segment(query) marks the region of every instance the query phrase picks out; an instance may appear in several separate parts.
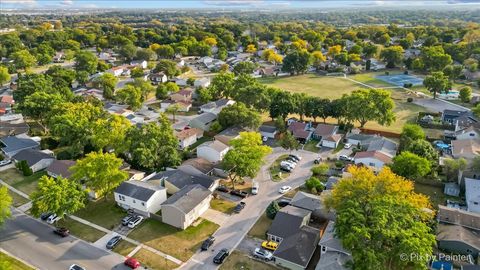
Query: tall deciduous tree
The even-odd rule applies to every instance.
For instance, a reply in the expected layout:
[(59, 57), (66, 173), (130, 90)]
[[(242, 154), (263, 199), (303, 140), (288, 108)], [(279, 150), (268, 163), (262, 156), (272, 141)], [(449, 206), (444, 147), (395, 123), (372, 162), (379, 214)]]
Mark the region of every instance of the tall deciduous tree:
[(297, 51), (299, 50), (295, 50), (288, 54), (287, 54), (283, 60), (283, 63), (282, 70), (291, 74), (298, 74), (306, 72), (309, 66), (312, 62), (312, 58), (309, 52), (305, 50)]
[(129, 105), (131, 109), (135, 111), (141, 108), (143, 99), (141, 89), (132, 85), (127, 84), (124, 88), (123, 88), (117, 91), (116, 96), (116, 100), (122, 103)]
[(24, 102), (19, 104), (18, 108), (22, 113), (23, 115), (35, 120), (41, 125), (45, 132), (47, 132), (47, 127), (46, 122), (51, 113), (54, 108), (64, 102), (63, 98), (58, 94), (52, 94), (41, 91), (39, 91), (27, 96)]
[(104, 149), (108, 147), (114, 149), (116, 153), (122, 153), (128, 149), (128, 145), (125, 144), (127, 132), (131, 129), (131, 125), (130, 121), (123, 116), (111, 114), (106, 118), (99, 118), (95, 123), (95, 131), (92, 135), (91, 140), (92, 145), (99, 150)]
[(279, 141), (279, 145), (283, 148), (290, 151), (297, 150), (299, 149), (300, 145), (300, 144), (296, 138), (291, 134), (292, 133), (288, 131), (286, 132), (285, 132)]
[(87, 51), (80, 51), (75, 54), (75, 69), (77, 72), (80, 71), (85, 71), (91, 74), (95, 73), (97, 69), (98, 64), (98, 60), (96, 56), (92, 53)]
[(120, 169), (123, 163), (122, 159), (118, 158), (113, 154), (109, 153), (96, 152), (88, 153), (85, 158), (78, 160), (76, 164), (69, 169), (73, 172), (72, 176), (72, 180), (83, 183), (87, 188), (95, 192), (97, 196), (102, 197), (110, 193), (128, 177), (128, 173)]
[(349, 171), (352, 176), (344, 178), (335, 185), (331, 197), (327, 199), (327, 205), (335, 209), (337, 216), (335, 226), (336, 235), (341, 239), (344, 247), (351, 252), (356, 270), (409, 269), (423, 269), (427, 263), (428, 256), (403, 259), (402, 254), (432, 254), (432, 249), (435, 244), (435, 237), (431, 229), (428, 225), (434, 217), (434, 212), (430, 210), (431, 206), (426, 195), (415, 194), (413, 183), (394, 174), (386, 167), (377, 175), (367, 168), (352, 167)]
[(344, 102), (346, 119), (350, 121), (359, 121), (361, 128), (369, 121), (375, 121), (382, 125), (390, 125), (395, 120), (395, 116), (393, 112), (395, 105), (391, 97), (389, 92), (385, 90), (372, 89), (370, 90), (356, 90), (349, 95), (345, 95), (341, 98)]
[(248, 61), (244, 61), (239, 63), (234, 66), (233, 71), (236, 75), (243, 74), (252, 74), (255, 69), (256, 66), (255, 63)]
[(257, 129), (261, 124), (261, 117), (259, 113), (253, 109), (247, 108), (242, 102), (238, 102), (234, 104), (225, 108), (219, 113), (218, 117), (218, 121), (224, 129), (233, 126), (239, 126), (245, 128), (253, 129)]
[(396, 66), (394, 65), (400, 64), (403, 58), (404, 49), (400, 46), (391, 46), (386, 48), (381, 51), (380, 56), (386, 63), (387, 61), (387, 67), (392, 68)]
[(271, 148), (262, 144), (261, 134), (254, 132), (241, 132), (239, 138), (231, 140), (230, 144), (232, 148), (225, 156), (222, 162), (223, 168), (227, 171), (233, 187), (234, 189), (236, 183), (245, 177), (255, 177), (262, 165), (264, 157), (271, 152)]
[(113, 99), (114, 95), (115, 87), (118, 81), (117, 77), (110, 73), (105, 73), (96, 79), (96, 82), (102, 90), (103, 92), (103, 97), (106, 99)]
[(448, 77), (443, 74), (443, 72), (439, 71), (437, 72), (433, 72), (428, 76), (424, 79), (423, 84), (433, 95), (434, 99), (436, 99), (436, 97), (437, 93), (448, 92), (451, 87), (451, 83), (448, 78)]
[(11, 217), (11, 213), (10, 208), (13, 200), (8, 191), (7, 187), (5, 186), (1, 186), (0, 189), (0, 226), (3, 225), (7, 218)]
[(154, 70), (156, 72), (163, 72), (170, 78), (179, 74), (179, 70), (178, 70), (176, 62), (175, 62), (171, 60), (164, 59), (159, 61)]
[(56, 214), (57, 216), (62, 217), (66, 214), (70, 214), (76, 212), (84, 207), (87, 193), (82, 188), (78, 182), (69, 180), (59, 176), (60, 177), (55, 178), (44, 175), (39, 180), (37, 190), (31, 194), (32, 204), (31, 212), (35, 217), (39, 217), (42, 213), (51, 212)]
[(26, 71), (30, 68), (34, 66), (36, 64), (37, 60), (28, 50), (21, 50), (14, 53), (13, 53), (11, 57), (14, 62), (16, 69), (23, 69)]
[(421, 140), (425, 139), (425, 134), (423, 130), (419, 125), (413, 124), (405, 124), (402, 129), (401, 135), (400, 138), (400, 150), (402, 150), (408, 148), (413, 141), (417, 140)]
[(404, 151), (398, 155), (393, 158), (393, 163), (391, 164), (391, 168), (394, 173), (412, 180), (415, 180), (428, 174), (431, 169), (429, 160), (425, 158), (419, 156), (408, 151)]
[(11, 79), (11, 77), (8, 71), (8, 68), (1, 66), (0, 67), (0, 85), (4, 85), (2, 84), (9, 82)]

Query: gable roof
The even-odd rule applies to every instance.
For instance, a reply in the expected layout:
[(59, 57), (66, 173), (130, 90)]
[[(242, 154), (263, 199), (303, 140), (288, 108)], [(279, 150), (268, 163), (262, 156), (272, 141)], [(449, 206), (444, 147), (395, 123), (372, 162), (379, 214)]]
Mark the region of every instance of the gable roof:
[(197, 147), (197, 149), (203, 147), (208, 147), (213, 149), (218, 152), (222, 152), (228, 149), (230, 147), (220, 141), (216, 140), (214, 141), (209, 141), (205, 142)]
[(16, 136), (9, 136), (1, 138), (0, 137), (0, 142), (6, 146), (2, 148), (2, 151), (6, 153), (18, 151), (24, 149), (31, 148), (35, 148), (39, 146), (39, 143), (29, 138), (23, 138)]
[(240, 132), (244, 132), (246, 130), (240, 127), (231, 127), (222, 131), (213, 137), (217, 140), (221, 142), (226, 145), (229, 145), (229, 142), (233, 139), (237, 138), (240, 134)]
[(178, 169), (168, 170), (157, 174), (149, 180), (160, 180), (167, 181), (171, 184), (180, 189), (184, 188), (185, 186), (198, 184), (207, 189), (211, 187), (214, 182), (213, 178), (206, 175), (194, 175), (190, 174)]
[(51, 165), (46, 168), (47, 172), (50, 172), (56, 174), (54, 175), (59, 175), (64, 178), (69, 178), (72, 174), (72, 172), (68, 169), (72, 166), (76, 164), (76, 161), (70, 160), (54, 160)]
[(185, 160), (179, 168), (183, 166), (191, 166), (205, 174), (206, 174), (213, 170), (214, 167), (213, 163), (203, 158), (199, 157), (195, 158), (193, 158), (191, 159)]
[(165, 189), (164, 187), (157, 185), (153, 185), (142, 181), (132, 180), (123, 182), (116, 188), (115, 192), (119, 194), (143, 201), (148, 201), (157, 191)]
[(438, 205), (439, 209), (437, 215), (438, 221), (445, 223), (459, 225), (471, 229), (480, 230), (480, 214), (475, 213), (462, 210), (441, 205)]
[(277, 128), (274, 126), (265, 125), (261, 125), (259, 128), (259, 131), (262, 132), (273, 133), (277, 131)]
[(454, 140), (451, 142), (452, 150), (452, 155), (456, 156), (471, 155), (478, 154), (480, 151), (480, 140), (476, 139), (467, 139), (465, 140)]
[(335, 233), (334, 222), (329, 222), (323, 233), (322, 237), (319, 242), (319, 245), (323, 247), (320, 259), (315, 269), (316, 270), (346, 270), (346, 263), (352, 259), (350, 253), (344, 249), (340, 239), (335, 237)]
[(54, 159), (54, 157), (41, 151), (32, 149), (27, 149), (19, 152), (12, 157), (15, 160), (20, 161), (24, 160), (27, 162), (28, 166), (32, 166), (44, 159)]
[(334, 185), (339, 181), (342, 179), (340, 177), (330, 176), (327, 181), (325, 185), (325, 189), (328, 190), (333, 189)]
[(386, 155), (392, 157), (396, 155), (397, 148), (397, 144), (394, 142), (390, 140), (383, 137), (380, 137), (370, 142), (369, 146), (367, 150), (368, 151), (377, 151), (381, 152)]
[(285, 238), (297, 232), (302, 225), (304, 219), (307, 215), (311, 214), (311, 211), (303, 209), (290, 205), (285, 207), (278, 211), (267, 233), (281, 238)]
[(322, 124), (318, 124), (316, 128), (315, 129), (314, 134), (317, 136), (327, 136), (332, 135), (338, 130), (338, 126), (332, 125)]
[(480, 233), (469, 230), (458, 225), (453, 225), (437, 224), (437, 235), (436, 237), (437, 241), (458, 241), (463, 242), (471, 246), (477, 248), (475, 249), (480, 250)]
[(332, 135), (326, 136), (326, 137), (322, 139), (325, 141), (335, 142), (337, 143), (341, 141), (342, 137), (342, 135), (340, 134), (334, 134)]
[(193, 185), (189, 185), (184, 187), (180, 190), (167, 199), (162, 205), (163, 206), (167, 205), (172, 206), (176, 208), (185, 214), (189, 213), (198, 205), (203, 201), (208, 198), (211, 194), (209, 190), (198, 184)]
[(303, 209), (310, 210), (308, 211), (313, 211), (319, 208), (320, 208), (321, 204), (320, 198), (318, 196), (299, 191), (295, 194), (290, 203), (290, 205)]
[(179, 140), (183, 140), (190, 137), (195, 136), (202, 136), (203, 134), (203, 130), (196, 128), (191, 128), (189, 129), (185, 129), (179, 132), (176, 132), (176, 136)]
[(29, 131), (29, 127), (27, 123), (23, 122), (19, 123), (5, 122), (0, 122), (0, 136), (5, 136), (21, 134), (26, 133)]
[(276, 257), (306, 268), (310, 261), (314, 253), (317, 244), (319, 239), (319, 235), (320, 231), (314, 228), (308, 226), (304, 226), (301, 228), (296, 230), (293, 234), (282, 240), (278, 247), (273, 254)]
[(392, 162), (392, 158), (389, 156), (379, 151), (364, 151), (360, 152), (357, 152), (354, 157), (354, 160), (357, 161), (357, 159), (367, 158), (371, 158), (376, 159), (383, 162), (384, 163), (390, 163)]
[(211, 122), (217, 119), (217, 115), (213, 114), (215, 113), (205, 112), (194, 118), (190, 121), (196, 121), (201, 123), (204, 124)]

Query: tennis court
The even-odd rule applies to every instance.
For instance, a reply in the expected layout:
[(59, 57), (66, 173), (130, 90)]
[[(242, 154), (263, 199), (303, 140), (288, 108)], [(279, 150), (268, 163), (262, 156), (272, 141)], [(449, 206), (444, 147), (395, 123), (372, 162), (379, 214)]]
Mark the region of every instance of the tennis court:
[(414, 86), (418, 86), (423, 84), (423, 79), (412, 75), (400, 74), (396, 74), (398, 75), (380, 75), (376, 76), (376, 78), (385, 82), (398, 86), (402, 87), (407, 83), (411, 83), (413, 87)]

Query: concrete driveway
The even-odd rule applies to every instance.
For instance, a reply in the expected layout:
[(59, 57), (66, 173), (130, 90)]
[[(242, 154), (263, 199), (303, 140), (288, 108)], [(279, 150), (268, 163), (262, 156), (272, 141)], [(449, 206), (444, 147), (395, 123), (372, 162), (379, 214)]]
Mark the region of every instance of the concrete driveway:
[(206, 212), (201, 215), (201, 217), (217, 224), (221, 226), (225, 224), (227, 220), (232, 216), (210, 208), (206, 211)]
[(438, 99), (435, 99), (427, 97), (425, 98), (415, 98), (413, 102), (413, 103), (424, 107), (428, 110), (432, 112), (442, 112), (446, 109), (451, 110), (456, 110), (465, 111), (469, 110), (469, 109), (459, 105), (454, 104), (450, 102)]

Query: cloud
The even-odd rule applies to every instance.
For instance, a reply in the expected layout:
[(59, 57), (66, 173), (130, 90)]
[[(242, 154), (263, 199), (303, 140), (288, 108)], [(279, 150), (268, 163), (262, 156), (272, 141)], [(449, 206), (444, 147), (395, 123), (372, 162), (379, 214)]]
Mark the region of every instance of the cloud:
[(292, 1), (279, 1), (257, 0), (206, 0), (208, 1), (203, 1), (204, 4), (219, 7), (264, 7), (268, 6), (269, 7), (282, 7), (288, 6), (290, 5)]
[(64, 0), (59, 4), (66, 6), (70, 6), (74, 4), (73, 0)]

